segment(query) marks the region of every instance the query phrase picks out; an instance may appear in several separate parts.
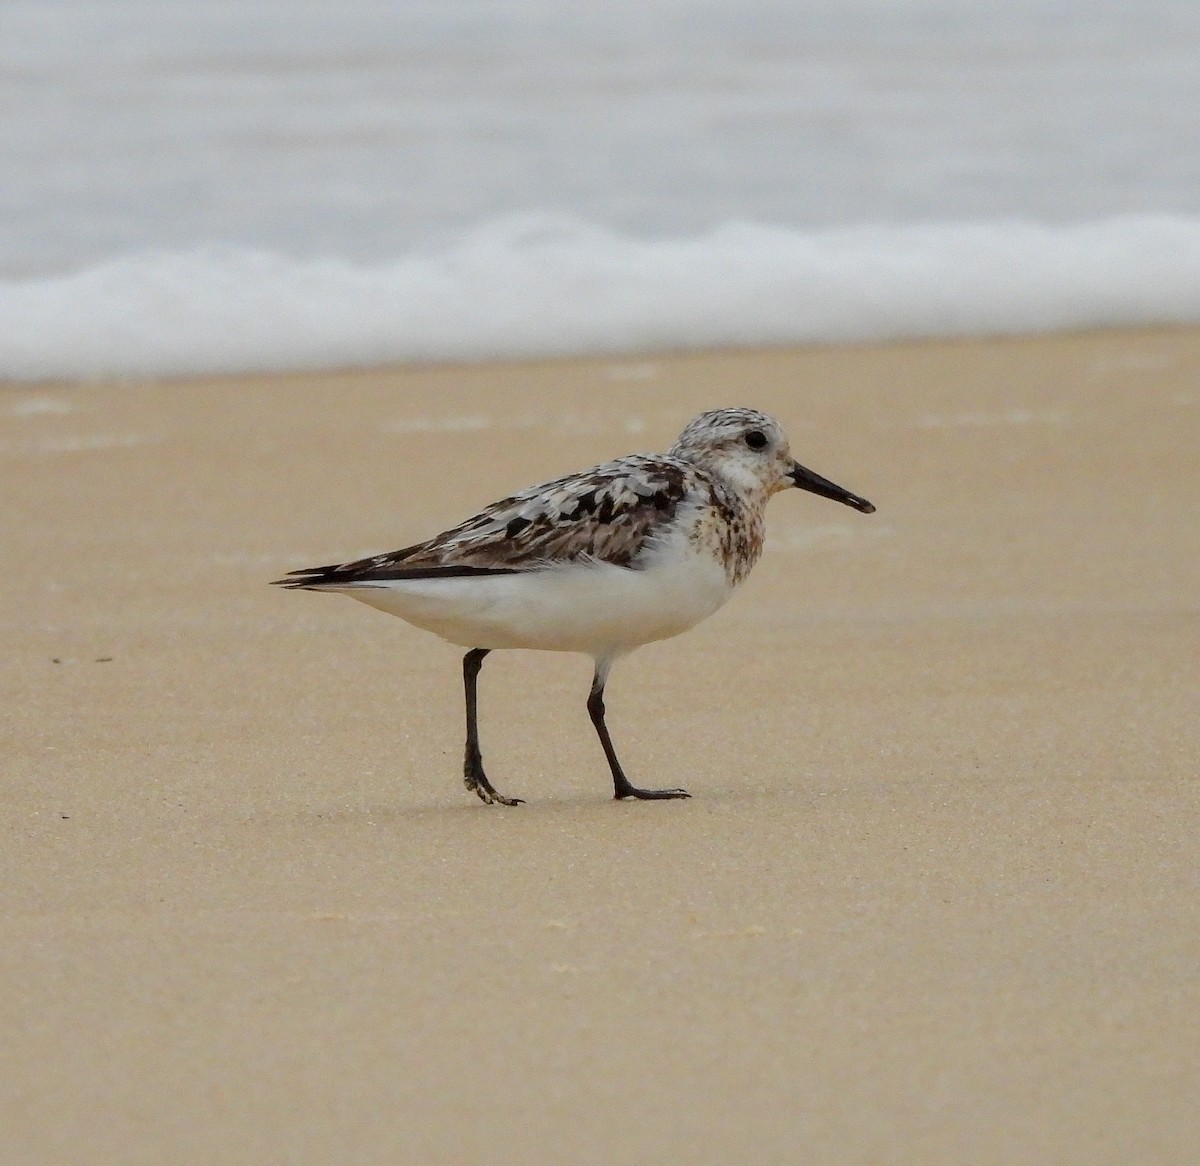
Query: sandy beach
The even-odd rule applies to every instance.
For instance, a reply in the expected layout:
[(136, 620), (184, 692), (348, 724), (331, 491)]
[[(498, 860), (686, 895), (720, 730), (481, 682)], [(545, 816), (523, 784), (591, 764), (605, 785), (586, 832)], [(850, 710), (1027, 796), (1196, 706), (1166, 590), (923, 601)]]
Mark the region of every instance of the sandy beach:
[[(1047, 1164), (1185, 1166), (1200, 1140), (1200, 330), (1151, 330), (1052, 337), (121, 384), (0, 386), (4, 593), (0, 781), (0, 1159), (14, 1166), (325, 1163)], [(766, 556), (729, 607), (687, 636), (642, 650), (616, 668), (608, 690), (610, 727), (633, 781), (690, 788), (689, 803), (617, 804), (584, 708), (591, 663), (581, 657), (506, 652), (489, 659), (480, 690), (485, 753), (496, 784), (529, 804), (486, 808), (462, 789), (460, 651), (341, 597), (283, 593), (266, 585), (285, 570), (394, 548), (430, 535), (504, 493), (633, 450), (666, 448), (694, 412), (727, 404), (756, 405), (783, 419), (801, 461), (877, 504), (869, 518), (797, 491), (772, 501)]]

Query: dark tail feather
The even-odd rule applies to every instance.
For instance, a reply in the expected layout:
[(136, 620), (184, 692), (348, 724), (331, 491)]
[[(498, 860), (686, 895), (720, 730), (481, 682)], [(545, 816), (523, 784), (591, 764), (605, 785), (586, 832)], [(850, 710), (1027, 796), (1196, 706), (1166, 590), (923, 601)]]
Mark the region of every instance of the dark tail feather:
[(301, 569), (290, 572), (284, 578), (272, 580), (270, 585), (276, 585), (291, 589), (305, 589), (315, 584), (331, 582), (345, 565), (341, 564), (333, 564), (327, 566)]
[(352, 584), (368, 585), (390, 581), (505, 575), (519, 573), (518, 568), (486, 567), (459, 565), (407, 567), (399, 563), (384, 565), (353, 563), (297, 570), (289, 573), (286, 577), (272, 581), (272, 585), (278, 585), (288, 589), (306, 589), (319, 590), (325, 587)]

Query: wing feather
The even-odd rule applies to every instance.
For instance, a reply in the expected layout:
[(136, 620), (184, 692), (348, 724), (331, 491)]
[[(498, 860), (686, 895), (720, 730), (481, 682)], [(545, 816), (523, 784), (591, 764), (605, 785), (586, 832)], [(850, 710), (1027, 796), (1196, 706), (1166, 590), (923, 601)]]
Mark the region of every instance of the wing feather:
[(490, 506), (464, 522), (424, 542), (395, 551), (352, 562), (296, 571), (277, 583), (296, 588), (381, 583), (391, 580), (505, 574), (541, 569), (559, 563), (588, 559), (637, 570), (643, 552), (672, 520), (680, 504), (697, 485), (697, 470), (687, 462), (668, 456), (633, 455), (517, 493)]

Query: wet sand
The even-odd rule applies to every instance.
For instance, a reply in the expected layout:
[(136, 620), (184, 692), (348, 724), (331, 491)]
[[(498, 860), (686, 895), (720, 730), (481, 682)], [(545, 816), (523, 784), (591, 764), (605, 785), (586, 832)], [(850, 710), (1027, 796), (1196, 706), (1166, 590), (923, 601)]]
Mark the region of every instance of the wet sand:
[[(1200, 330), (968, 342), (144, 384), (0, 387), (4, 588), (0, 778), (0, 1158), (13, 1164), (630, 1163), (1193, 1163), (1200, 1136)], [(772, 501), (766, 557), (729, 607), (685, 637), (641, 650), (613, 671), (609, 724), (634, 781), (689, 787), (689, 803), (617, 804), (584, 708), (591, 665), (581, 657), (505, 652), (487, 660), (481, 690), (484, 751), (495, 784), (529, 804), (486, 808), (462, 790), (459, 650), (342, 598), (269, 589), (284, 570), (394, 548), (439, 530), (504, 492), (635, 449), (664, 448), (692, 413), (721, 404), (752, 404), (779, 414), (802, 461), (878, 504), (869, 518), (797, 491)]]

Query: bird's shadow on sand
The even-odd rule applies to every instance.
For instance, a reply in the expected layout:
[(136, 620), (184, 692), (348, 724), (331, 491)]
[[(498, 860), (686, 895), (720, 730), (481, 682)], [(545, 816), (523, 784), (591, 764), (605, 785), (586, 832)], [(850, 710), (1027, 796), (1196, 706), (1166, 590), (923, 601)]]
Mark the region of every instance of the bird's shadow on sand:
[(814, 791), (793, 787), (740, 789), (733, 785), (706, 791), (686, 799), (653, 802), (628, 799), (620, 801), (602, 794), (555, 795), (531, 797), (519, 806), (488, 805), (476, 799), (414, 803), (399, 802), (373, 805), (309, 807), (287, 816), (292, 823), (304, 823), (318, 829), (323, 826), (399, 826), (439, 821), (484, 822), (498, 830), (544, 820), (592, 818), (601, 815), (638, 815), (637, 821), (644, 821), (646, 815), (658, 815), (666, 822), (680, 814), (711, 813), (764, 802), (811, 800)]
[(315, 825), (394, 825), (442, 819), (469, 821), (474, 817), (481, 821), (491, 820), (520, 822), (535, 818), (589, 815), (605, 810), (618, 812), (637, 804), (596, 796), (533, 798), (518, 806), (488, 805), (481, 802), (400, 804), (314, 809), (303, 810), (292, 816), (294, 820), (306, 821)]

